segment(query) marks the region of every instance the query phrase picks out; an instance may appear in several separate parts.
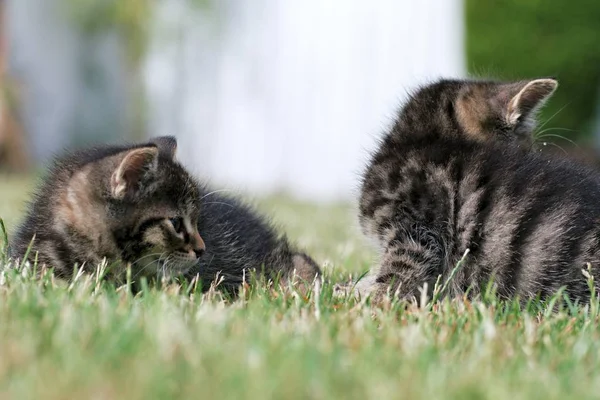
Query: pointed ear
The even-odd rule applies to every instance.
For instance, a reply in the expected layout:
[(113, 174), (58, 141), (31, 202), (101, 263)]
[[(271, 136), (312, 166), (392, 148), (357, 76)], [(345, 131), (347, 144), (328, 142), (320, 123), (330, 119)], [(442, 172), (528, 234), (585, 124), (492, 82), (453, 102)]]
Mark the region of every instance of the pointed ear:
[(111, 194), (116, 199), (123, 199), (127, 196), (134, 196), (140, 189), (145, 177), (155, 172), (157, 168), (159, 150), (155, 147), (144, 147), (131, 150), (127, 153), (111, 176)]
[(518, 91), (509, 101), (506, 110), (506, 121), (513, 126), (521, 123), (528, 127), (535, 125), (535, 114), (543, 105), (555, 91), (558, 85), (557, 80), (550, 78), (538, 79), (523, 83), (519, 85)]
[(175, 137), (171, 136), (164, 136), (158, 137), (152, 139), (150, 143), (155, 144), (157, 147), (161, 155), (174, 159), (177, 148), (177, 141)]

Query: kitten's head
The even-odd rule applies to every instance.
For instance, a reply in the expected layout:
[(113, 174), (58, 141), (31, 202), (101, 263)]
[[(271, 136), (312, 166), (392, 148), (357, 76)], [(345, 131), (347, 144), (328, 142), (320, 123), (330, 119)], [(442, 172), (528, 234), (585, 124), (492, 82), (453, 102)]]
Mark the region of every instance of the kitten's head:
[[(134, 274), (149, 275), (158, 273), (170, 276), (186, 273), (204, 252), (205, 246), (197, 228), (199, 212), (199, 188), (197, 183), (175, 159), (176, 141), (173, 137), (162, 137), (145, 144), (122, 148), (107, 148), (89, 151), (86, 156), (76, 155), (73, 159), (78, 165), (70, 176), (66, 193), (59, 202), (58, 213), (66, 224), (80, 231), (86, 224), (91, 229), (99, 229), (110, 239), (113, 247), (117, 247), (121, 260), (132, 264)], [(97, 249), (101, 252), (107, 249)]]
[(404, 108), (400, 120), (410, 125), (451, 134), (465, 135), (469, 138), (481, 142), (495, 141), (510, 142), (531, 146), (534, 139), (533, 135), (536, 125), (536, 113), (558, 86), (557, 80), (548, 78), (510, 82), (483, 81), (473, 80), (443, 80), (423, 88), (414, 94)]

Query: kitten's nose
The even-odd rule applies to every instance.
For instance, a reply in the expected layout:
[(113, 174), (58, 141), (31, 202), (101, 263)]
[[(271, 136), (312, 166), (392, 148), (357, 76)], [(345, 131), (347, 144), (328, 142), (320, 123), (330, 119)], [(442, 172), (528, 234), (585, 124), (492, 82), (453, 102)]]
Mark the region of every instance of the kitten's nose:
[(193, 250), (197, 258), (199, 258), (204, 254), (205, 250), (204, 248), (198, 248)]
[(199, 233), (196, 232), (192, 237), (193, 243), (193, 250), (196, 255), (197, 258), (199, 258), (204, 254), (205, 250), (205, 244)]

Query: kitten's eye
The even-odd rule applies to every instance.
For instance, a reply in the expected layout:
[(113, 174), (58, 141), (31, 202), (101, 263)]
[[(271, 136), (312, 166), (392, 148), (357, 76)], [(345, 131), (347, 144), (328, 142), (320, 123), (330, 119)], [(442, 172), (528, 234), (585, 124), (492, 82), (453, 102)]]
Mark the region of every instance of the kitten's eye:
[(177, 233), (181, 233), (182, 227), (183, 229), (183, 219), (180, 217), (176, 217), (174, 218), (170, 218), (169, 221), (172, 225), (174, 229)]

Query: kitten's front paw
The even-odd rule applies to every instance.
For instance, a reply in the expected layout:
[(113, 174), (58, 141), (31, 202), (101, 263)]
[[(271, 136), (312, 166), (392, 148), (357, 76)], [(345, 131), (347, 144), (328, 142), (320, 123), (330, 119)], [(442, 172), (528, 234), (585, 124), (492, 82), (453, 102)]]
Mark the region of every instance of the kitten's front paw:
[(371, 275), (367, 275), (359, 281), (355, 283), (341, 284), (337, 284), (334, 286), (333, 293), (334, 296), (340, 298), (345, 298), (349, 296), (355, 297), (357, 299), (364, 299), (368, 297), (373, 293), (378, 291), (380, 285), (375, 282), (375, 277)]
[(348, 296), (352, 289), (352, 283), (347, 283), (349, 284), (335, 284), (333, 288), (333, 296), (337, 298), (344, 298)]

